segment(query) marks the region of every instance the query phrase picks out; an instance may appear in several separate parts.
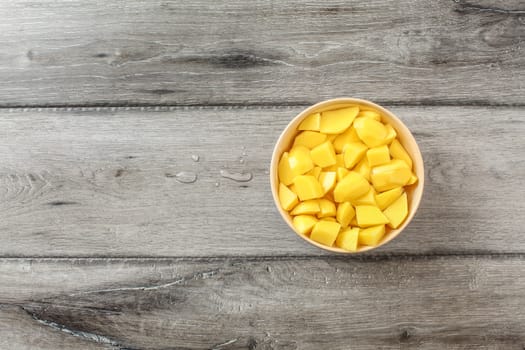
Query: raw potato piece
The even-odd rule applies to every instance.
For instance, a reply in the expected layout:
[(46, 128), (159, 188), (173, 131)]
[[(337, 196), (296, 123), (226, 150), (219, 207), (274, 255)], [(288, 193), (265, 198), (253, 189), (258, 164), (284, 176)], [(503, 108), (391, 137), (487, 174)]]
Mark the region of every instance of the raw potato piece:
[(287, 187), (284, 184), (280, 183), (279, 188), (279, 197), (280, 203), (283, 209), (288, 211), (292, 209), (296, 204), (297, 206), (298, 200), (297, 195), (293, 192)]
[(417, 176), (414, 174), (412, 174), (408, 182), (407, 181), (407, 185), (411, 185), (415, 184), (418, 180)]
[(370, 186), (370, 189), (364, 196), (360, 197), (355, 200), (351, 201), (354, 206), (361, 205), (371, 205), (376, 206), (375, 193), (374, 188)]
[(385, 126), (387, 130), (387, 135), (383, 143), (384, 145), (388, 145), (397, 137), (397, 133), (393, 127), (389, 124), (386, 124)]
[(319, 131), (320, 127), (320, 113), (315, 113), (308, 116), (299, 124), (298, 129), (299, 130)]
[(336, 240), (336, 245), (341, 248), (349, 251), (353, 251), (353, 252), (357, 251), (358, 242), (359, 228), (348, 228), (341, 232), (338, 236)]
[(370, 118), (357, 118), (354, 123), (354, 127), (359, 137), (369, 148), (376, 147), (382, 144), (387, 136), (388, 132), (385, 126), (380, 122)]
[(358, 172), (359, 173), (368, 181), (370, 181), (370, 175), (371, 169), (369, 165), (368, 166), (368, 161), (366, 157), (363, 157), (359, 163), (354, 167), (354, 171)]
[(319, 204), (317, 200), (307, 200), (297, 204), (291, 213), (291, 215), (305, 215), (316, 214), (320, 212), (320, 209)]
[(348, 202), (343, 202), (338, 205), (337, 209), (336, 218), (343, 228), (349, 227), (348, 226), (355, 215), (355, 211), (351, 204)]
[(336, 164), (337, 162), (335, 151), (331, 142), (327, 141), (312, 149), (310, 153), (312, 159), (315, 165), (319, 166), (323, 168)]
[(370, 190), (370, 185), (362, 175), (354, 171), (350, 171), (349, 174), (336, 184), (333, 192), (335, 201), (341, 203), (339, 202), (351, 201), (363, 196)]
[(400, 197), (403, 192), (403, 188), (401, 187), (396, 187), (396, 188), (377, 194), (375, 197), (379, 209), (383, 210), (392, 204), (396, 199)]
[(374, 111), (368, 110), (361, 110), (356, 118), (365, 117), (371, 118), (377, 121), (381, 121), (381, 115), (378, 113)]
[(389, 148), (392, 158), (404, 160), (411, 170), (413, 163), (412, 165), (412, 160), (408, 153), (398, 140), (393, 140)]
[(381, 211), (378, 207), (374, 206), (366, 205), (361, 206), (356, 206), (356, 215), (358, 226), (363, 227), (385, 224), (389, 222), (389, 220)]
[(299, 134), (296, 137), (294, 142), (293, 147), (302, 146), (306, 147), (310, 149), (311, 149), (322, 143), (326, 140), (327, 136), (324, 134), (318, 132), (310, 131), (304, 131)]
[(410, 179), (412, 175), (411, 170), (409, 169), (404, 161), (394, 159), (390, 162), (386, 164), (376, 167), (372, 169), (370, 177), (373, 185), (376, 190), (380, 192), (386, 191), (394, 188), (406, 185)]
[(362, 245), (373, 246), (377, 246), (377, 245), (383, 237), (385, 233), (385, 225), (376, 225), (378, 226), (373, 226), (365, 229), (361, 229), (359, 232), (358, 243)]
[(373, 168), (373, 167), (387, 163), (390, 161), (390, 154), (388, 146), (384, 145), (383, 146), (375, 147), (368, 150), (366, 154), (369, 166)]
[(295, 176), (304, 174), (312, 169), (313, 169), (314, 165), (310, 155), (310, 150), (304, 146), (296, 146), (291, 149), (288, 156), (288, 161), (290, 168)]
[(367, 150), (367, 146), (360, 142), (352, 143), (345, 145), (344, 150), (344, 163), (346, 168), (350, 169), (354, 167), (361, 159), (365, 155)]
[(315, 177), (310, 175), (300, 175), (295, 178), (294, 182), (296, 193), (300, 200), (303, 201), (311, 199), (321, 198), (323, 195), (323, 191), (321, 186)]
[(398, 228), (408, 215), (408, 209), (407, 194), (403, 193), (400, 197), (387, 208), (383, 212), (385, 216), (389, 219), (390, 223), (388, 225), (394, 229)]
[(336, 164), (330, 166), (323, 169), (325, 171), (337, 171), (338, 168), (342, 167), (344, 168), (345, 166), (343, 154), (336, 154)]
[(313, 169), (306, 173), (306, 175), (311, 175), (317, 178), (318, 179), (319, 177), (320, 172), (321, 174), (322, 168), (320, 167), (314, 167)]
[(343, 167), (338, 167), (336, 172), (337, 176), (337, 181), (341, 181), (347, 174), (348, 176), (349, 170)]
[(320, 211), (317, 215), (318, 218), (331, 217), (335, 216), (336, 214), (336, 209), (335, 204), (331, 201), (327, 199), (319, 199), (318, 202), (319, 203)]
[(313, 227), (318, 221), (314, 216), (306, 215), (298, 215), (293, 218), (293, 225), (297, 230), (300, 233), (306, 235), (311, 231)]
[(278, 167), (278, 175), (279, 179), (284, 185), (288, 186), (292, 183), (295, 176), (289, 164), (289, 156), (288, 152), (284, 152), (282, 156), (281, 157)]
[(339, 135), (336, 135), (336, 137), (333, 141), (334, 148), (338, 153), (342, 153), (345, 145), (355, 142), (361, 142), (354, 128), (350, 127), (343, 133)]
[(334, 110), (321, 112), (320, 130), (322, 133), (333, 134), (339, 134), (345, 131), (352, 123), (357, 115), (359, 111), (359, 107), (355, 106)]
[(336, 239), (340, 229), (340, 224), (336, 222), (328, 221), (330, 220), (323, 219), (316, 223), (312, 230), (310, 237), (313, 240), (317, 242), (328, 246), (332, 246)]
[(336, 173), (334, 172), (321, 172), (318, 179), (323, 189), (323, 195), (324, 195), (333, 189), (335, 185), (336, 181)]

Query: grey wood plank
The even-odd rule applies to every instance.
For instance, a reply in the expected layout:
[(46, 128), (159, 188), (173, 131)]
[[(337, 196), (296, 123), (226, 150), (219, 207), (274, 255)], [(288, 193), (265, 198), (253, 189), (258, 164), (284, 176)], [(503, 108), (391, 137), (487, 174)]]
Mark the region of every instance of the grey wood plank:
[[(276, 108), (111, 108), (0, 110), (0, 211), (0, 256), (181, 256), (316, 255), (322, 252), (299, 239), (285, 224), (275, 209), (269, 186), (269, 164), (274, 142), (286, 124), (302, 107)], [(374, 253), (403, 253), (416, 254), (457, 252), (525, 252), (522, 230), (525, 225), (523, 193), (525, 126), (522, 108), (397, 107), (393, 109), (413, 131), (420, 145), (426, 165), (426, 187), (422, 204), (413, 222), (401, 236)], [(237, 182), (220, 176), (221, 170), (253, 174), (249, 182)], [(179, 183), (174, 175), (183, 171), (196, 173), (196, 183)], [(193, 155), (200, 157), (198, 163), (191, 159)]]
[(6, 1), (0, 9), (0, 105), (57, 105), (114, 104), (283, 104), (309, 102), (346, 95), (400, 103), (524, 104), (523, 85), (525, 70), (523, 5), (521, 1), (401, 0), (305, 2), (297, 0), (280, 2), (266, 0), (255, 3), (248, 0), (222, 1), (151, 1), (129, 0), (105, 1), (25, 1)]
[(525, 301), (523, 297), (525, 260), (522, 255), (504, 259), (488, 257), (454, 257), (374, 259), (368, 260), (337, 258), (280, 259), (274, 260), (235, 259), (185, 260), (160, 259), (2, 260), (0, 267), (0, 303), (21, 310), (35, 320), (28, 326), (28, 317), (10, 318), (10, 330), (15, 336), (49, 324), (50, 333), (42, 333), (43, 341), (53, 335), (57, 326), (81, 339), (83, 333), (92, 343), (106, 346), (108, 339), (115, 347), (138, 349), (422, 349), (522, 349), (525, 343)]
[(88, 333), (76, 332), (66, 329), (60, 329), (60, 325), (35, 319), (26, 311), (21, 306), (0, 305), (0, 349), (5, 350), (45, 350), (68, 349), (96, 350), (109, 349), (115, 349), (117, 345), (105, 344), (105, 338), (92, 335), (92, 339)]

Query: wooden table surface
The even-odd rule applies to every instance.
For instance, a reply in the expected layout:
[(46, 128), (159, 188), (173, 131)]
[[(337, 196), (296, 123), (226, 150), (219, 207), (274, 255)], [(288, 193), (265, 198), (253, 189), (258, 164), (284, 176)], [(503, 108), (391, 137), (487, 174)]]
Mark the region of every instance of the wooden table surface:
[[(525, 349), (525, 49), (525, 4), (520, 0), (282, 1), (59, 0), (3, 1), (0, 13), (0, 349), (411, 349)], [(420, 145), (426, 165), (426, 187), (421, 207), (408, 229), (393, 242), (370, 253), (348, 257), (324, 253), (299, 239), (281, 220), (271, 198), (268, 172), (272, 148), (283, 127), (301, 110), (317, 101), (342, 96), (366, 98), (390, 107), (410, 127)], [(244, 176), (243, 183), (221, 176), (221, 171)]]

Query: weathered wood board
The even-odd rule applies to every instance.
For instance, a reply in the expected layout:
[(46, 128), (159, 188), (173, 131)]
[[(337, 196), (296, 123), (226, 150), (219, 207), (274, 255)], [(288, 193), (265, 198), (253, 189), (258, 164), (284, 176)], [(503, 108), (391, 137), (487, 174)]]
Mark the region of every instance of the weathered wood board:
[(525, 34), (525, 8), (522, 1), (409, 0), (341, 1), (306, 2), (302, 1), (259, 1), (239, 0), (223, 2), (202, 0), (192, 1), (142, 0), (92, 1), (26, 1), (5, 1), (0, 9), (0, 105), (9, 106), (41, 105), (222, 104), (283, 104), (310, 103), (339, 96), (351, 96), (401, 104), (524, 104), (525, 56), (523, 41)]
[[(0, 207), (3, 213), (0, 223), (0, 256), (233, 256), (256, 255), (317, 255), (323, 252), (304, 242), (288, 229), (276, 211), (269, 187), (269, 163), (274, 143), (282, 129), (302, 107), (265, 108), (77, 109), (0, 111), (0, 153), (3, 157), (0, 167)], [(426, 186), (422, 204), (414, 221), (402, 236), (374, 253), (390, 253), (525, 252), (525, 243), (521, 237), (525, 223), (522, 185), (525, 174), (525, 122), (522, 108), (396, 107), (395, 111), (413, 131), (421, 147), (426, 167)], [(221, 169), (236, 173), (252, 173), (252, 181), (238, 182), (220, 176)], [(175, 176), (181, 172), (192, 172), (198, 177), (195, 183), (180, 183)], [(191, 156), (200, 156), (196, 163)]]
[(395, 258), (364, 260), (332, 257), (300, 259), (295, 258), (269, 259), (121, 259), (2, 260), (0, 266), (0, 326), (0, 348), (9, 339), (11, 348), (41, 348), (39, 341), (61, 339), (62, 344), (80, 349), (88, 349), (109, 347), (117, 349), (444, 349), (509, 349), (522, 350), (525, 343), (525, 299), (522, 294), (525, 284), (523, 255), (502, 257), (479, 257)]

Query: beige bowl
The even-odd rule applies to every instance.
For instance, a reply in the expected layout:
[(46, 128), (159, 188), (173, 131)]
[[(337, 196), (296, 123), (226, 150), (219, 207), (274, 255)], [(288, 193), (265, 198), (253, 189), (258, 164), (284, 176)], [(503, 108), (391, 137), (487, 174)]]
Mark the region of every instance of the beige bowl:
[(366, 100), (351, 98), (336, 98), (338, 99), (327, 100), (316, 104), (304, 110), (300, 113), (289, 123), (280, 136), (275, 146), (271, 161), (270, 179), (272, 192), (275, 203), (282, 217), (289, 227), (301, 237), (313, 245), (325, 250), (338, 253), (353, 253), (337, 247), (329, 247), (316, 242), (296, 231), (293, 225), (291, 216), (281, 206), (279, 201), (278, 192), (279, 181), (278, 178), (278, 164), (282, 153), (290, 149), (294, 138), (298, 134), (297, 127), (304, 118), (313, 113), (345, 107), (349, 105), (357, 105), (364, 108), (378, 111), (382, 116), (382, 121), (390, 123), (396, 130), (398, 139), (410, 155), (413, 161), (413, 169), (418, 178), (418, 182), (411, 186), (406, 187), (409, 209), (408, 217), (398, 229), (391, 229), (387, 228), (386, 234), (376, 247), (362, 246), (358, 248), (357, 253), (371, 250), (383, 245), (392, 240), (399, 235), (410, 222), (416, 213), (422, 197), (424, 185), (424, 166), (422, 156), (416, 141), (411, 133), (401, 120), (390, 111), (378, 105)]

